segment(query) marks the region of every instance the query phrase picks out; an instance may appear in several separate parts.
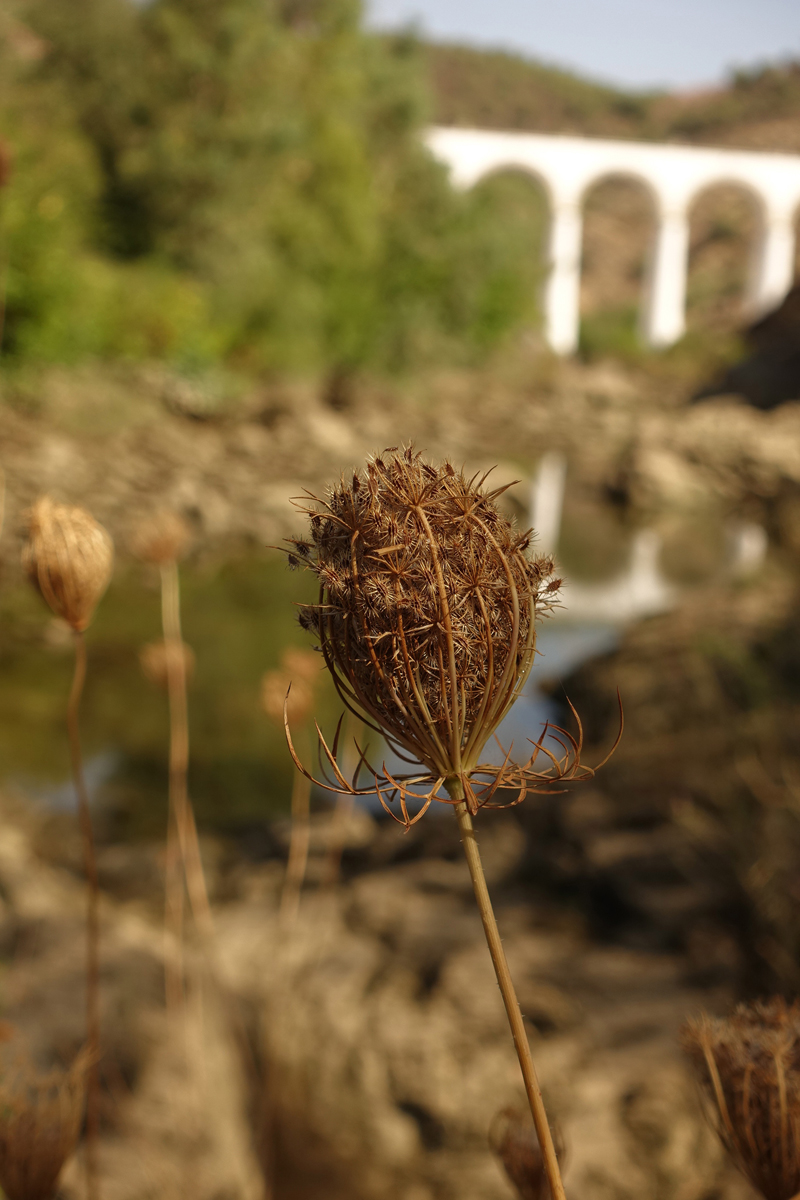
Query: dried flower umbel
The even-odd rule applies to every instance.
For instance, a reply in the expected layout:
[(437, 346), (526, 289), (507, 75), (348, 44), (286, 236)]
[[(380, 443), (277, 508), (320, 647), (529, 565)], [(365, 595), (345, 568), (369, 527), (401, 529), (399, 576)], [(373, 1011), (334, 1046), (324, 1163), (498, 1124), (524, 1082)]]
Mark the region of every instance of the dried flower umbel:
[(41, 1076), (26, 1062), (19, 1062), (4, 1070), (0, 1079), (0, 1185), (8, 1200), (48, 1200), (55, 1195), (62, 1167), (75, 1148), (83, 1115), (87, 1056), (82, 1052), (68, 1071), (54, 1070)]
[(728, 1019), (712, 1019), (705, 1014), (684, 1026), (682, 1044), (714, 1109), (714, 1122), (720, 1137), (735, 1163), (765, 1200), (793, 1200), (800, 1192), (800, 1002), (788, 1006), (782, 998), (739, 1006)]
[(110, 581), (113, 568), (113, 543), (107, 531), (86, 511), (77, 507), (56, 504), (46, 496), (39, 499), (30, 511), (28, 519), (28, 540), (23, 553), (23, 564), (30, 578), (54, 613), (65, 620), (77, 632), (83, 632), (90, 623), (96, 607)]
[[(301, 624), (316, 635), (343, 704), (380, 735), (411, 770), (400, 774), (371, 766), (362, 750), (351, 780), (346, 779), (338, 760), (339, 729), (330, 748), (318, 730), (325, 789), (357, 795), (377, 793), (385, 810), (409, 827), (436, 799), (454, 806), (496, 974), (508, 1015), (554, 1200), (564, 1200), (563, 1187), (521, 1016), (483, 874), (471, 819), (481, 808), (521, 802), (529, 792), (553, 790), (560, 782), (591, 777), (593, 770), (580, 764), (582, 737), (556, 728), (557, 753), (545, 744), (546, 729), (523, 764), (513, 763), (509, 747), (499, 767), (483, 760), (484, 749), (522, 689), (535, 658), (536, 618), (553, 606), (560, 586), (550, 557), (529, 558), (532, 532), (518, 532), (496, 505), (503, 488), (483, 491), (487, 475), (468, 479), (450, 463), (430, 464), (410, 448), (369, 459), (366, 469), (332, 487), (324, 500), (309, 495), (310, 537), (291, 541), (289, 563), (313, 570), (319, 582), (318, 602), (302, 609)], [(287, 718), (287, 740), (297, 768), (310, 776), (293, 747)], [(416, 816), (409, 813), (409, 798), (421, 806)], [(509, 802), (500, 795), (500, 789), (513, 791)]]
[(88, 886), (86, 983), (88, 1068), (86, 1134), (86, 1171), (88, 1200), (96, 1200), (98, 1194), (97, 1149), (99, 1114), (99, 1079), (98, 1066), (100, 1055), (99, 981), (99, 887), (90, 808), (83, 767), (79, 725), (79, 712), (87, 665), (84, 633), (110, 580), (113, 567), (113, 543), (109, 533), (86, 511), (77, 507), (57, 505), (47, 496), (40, 498), (28, 514), (28, 540), (23, 551), (23, 562), (29, 577), (53, 612), (72, 626), (75, 649), (75, 667), (67, 708), (67, 723), (73, 779), (77, 796), (85, 872)]
[[(551, 1195), (541, 1151), (529, 1113), (511, 1107), (501, 1110), (493, 1119), (489, 1133), (489, 1145), (498, 1158), (521, 1200), (550, 1200)], [(560, 1138), (556, 1133), (555, 1140), (559, 1161), (563, 1161), (563, 1149)]]

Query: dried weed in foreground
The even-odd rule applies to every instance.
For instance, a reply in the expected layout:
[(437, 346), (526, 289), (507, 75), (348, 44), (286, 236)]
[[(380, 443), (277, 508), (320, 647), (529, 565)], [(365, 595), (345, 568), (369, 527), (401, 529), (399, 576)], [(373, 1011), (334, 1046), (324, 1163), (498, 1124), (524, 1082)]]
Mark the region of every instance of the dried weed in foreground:
[[(553, 1199), (565, 1200), (556, 1155), (523, 1022), (486, 884), (471, 818), (482, 808), (502, 806), (499, 789), (512, 789), (517, 804), (532, 792), (557, 790), (561, 781), (591, 778), (595, 771), (581, 764), (582, 735), (551, 727), (559, 750), (546, 746), (547, 726), (522, 765), (512, 762), (509, 747), (499, 767), (483, 760), (484, 749), (523, 688), (534, 661), (537, 617), (551, 609), (560, 586), (550, 557), (529, 558), (532, 531), (519, 532), (496, 506), (503, 489), (483, 491), (487, 476), (467, 478), (450, 463), (430, 464), (410, 448), (369, 459), (366, 469), (332, 487), (324, 500), (309, 495), (310, 538), (292, 540), (289, 565), (308, 567), (320, 583), (317, 603), (302, 609), (301, 623), (316, 636), (343, 704), (382, 737), (411, 770), (399, 774), (373, 767), (360, 749), (352, 780), (346, 779), (337, 756), (340, 727), (330, 749), (318, 729), (324, 777), (320, 785), (333, 792), (366, 795), (377, 792), (384, 809), (408, 828), (436, 799), (454, 807), (482, 921), (515, 1044)], [(284, 718), (289, 747), (298, 770), (312, 778), (292, 745), (287, 700)], [(409, 813), (409, 799), (421, 806), (416, 816)], [(358, 785), (362, 771), (370, 778), (366, 786)]]
[(109, 533), (81, 508), (54, 504), (48, 496), (39, 499), (29, 513), (29, 537), (23, 551), (23, 563), (31, 580), (53, 612), (70, 624), (74, 634), (75, 664), (66, 717), (88, 895), (87, 921), (86, 998), (88, 1065), (86, 1135), (86, 1172), (88, 1200), (98, 1200), (97, 1146), (99, 1123), (99, 1065), (100, 1053), (99, 971), (99, 888), (93, 831), (80, 742), (79, 711), (85, 681), (87, 661), (84, 633), (110, 580), (113, 567), (113, 543)]
[[(519, 532), (496, 506), (504, 488), (483, 492), (486, 476), (467, 479), (448, 462), (433, 466), (409, 449), (369, 460), (366, 470), (330, 489), (325, 501), (310, 496), (310, 540), (292, 539), (289, 562), (313, 570), (319, 582), (319, 601), (302, 609), (301, 624), (316, 634), (342, 703), (381, 735), (400, 759), (425, 768), (397, 774), (370, 766), (361, 754), (352, 781), (346, 780), (337, 762), (338, 736), (331, 750), (321, 738), (327, 769), (320, 785), (334, 792), (377, 793), (386, 811), (407, 826), (419, 819), (434, 799), (455, 805), (463, 800), (472, 816), (482, 807), (495, 807), (498, 789), (512, 789), (518, 804), (529, 792), (548, 791), (558, 782), (591, 777), (593, 770), (581, 764), (582, 738), (550, 726), (561, 749), (556, 754), (544, 744), (545, 731), (522, 766), (511, 761), (509, 748), (501, 767), (481, 761), (484, 749), (523, 687), (535, 659), (536, 619), (552, 609), (560, 586), (551, 557), (528, 557), (533, 531)], [(421, 802), (421, 811), (413, 817), (408, 810), (408, 798)], [(366, 785), (358, 786), (363, 771), (370, 777)], [(399, 798), (400, 816), (391, 807)], [(297, 769), (307, 770), (294, 754)]]
[[(187, 683), (191, 681), (195, 668), (195, 656), (190, 646), (183, 641), (177, 645), (164, 639), (144, 644), (139, 650), (139, 662), (143, 673), (150, 682), (163, 689), (168, 691), (170, 672), (176, 669), (171, 659), (176, 657), (182, 661), (182, 667)], [(182, 669), (179, 661), (178, 670)]]
[(141, 560), (158, 565), (178, 561), (185, 556), (191, 541), (191, 533), (187, 524), (180, 515), (170, 510), (162, 510), (141, 521), (134, 531), (131, 542), (133, 551)]
[(789, 1005), (780, 997), (738, 1007), (728, 1019), (715, 1019), (704, 1015), (687, 1023), (682, 1033), (682, 1044), (706, 1093), (714, 1105), (714, 1124), (732, 1159), (765, 1200), (793, 1200), (800, 1192), (800, 1002)]
[(23, 564), (31, 580), (53, 612), (64, 619), (76, 633), (84, 631), (90, 623), (95, 610), (110, 581), (113, 568), (113, 542), (106, 530), (87, 512), (81, 508), (55, 504), (50, 497), (44, 496), (35, 503), (28, 516), (28, 540), (23, 553)]
[(4, 1071), (0, 1080), (0, 1184), (8, 1200), (47, 1200), (55, 1194), (62, 1167), (76, 1147), (83, 1114), (87, 1057), (85, 1053), (78, 1056), (68, 1071), (53, 1070), (46, 1075), (38, 1075), (28, 1063), (19, 1063)]
[[(489, 1145), (500, 1160), (509, 1179), (514, 1186), (521, 1200), (552, 1200), (541, 1150), (535, 1130), (528, 1113), (509, 1107), (502, 1110), (495, 1116), (489, 1131)], [(558, 1160), (563, 1161), (564, 1153), (560, 1137), (556, 1132), (554, 1139)]]

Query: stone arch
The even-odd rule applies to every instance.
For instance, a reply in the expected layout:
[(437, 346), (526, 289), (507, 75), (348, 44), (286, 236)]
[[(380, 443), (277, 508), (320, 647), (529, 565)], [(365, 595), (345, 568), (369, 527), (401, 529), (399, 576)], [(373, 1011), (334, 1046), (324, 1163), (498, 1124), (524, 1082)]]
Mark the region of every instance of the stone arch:
[(653, 246), (661, 204), (658, 190), (645, 174), (626, 168), (612, 168), (595, 174), (586, 183), (581, 194), (583, 231), (580, 284), (580, 304), (582, 335), (588, 344), (603, 343), (610, 339), (621, 344), (635, 340), (642, 325), (641, 313), (643, 294), (647, 286)]
[(686, 312), (687, 326), (707, 330), (726, 331), (734, 328), (756, 312), (758, 305), (760, 255), (768, 222), (768, 200), (752, 182), (733, 175), (723, 175), (707, 181), (693, 191), (687, 203), (688, 243)]

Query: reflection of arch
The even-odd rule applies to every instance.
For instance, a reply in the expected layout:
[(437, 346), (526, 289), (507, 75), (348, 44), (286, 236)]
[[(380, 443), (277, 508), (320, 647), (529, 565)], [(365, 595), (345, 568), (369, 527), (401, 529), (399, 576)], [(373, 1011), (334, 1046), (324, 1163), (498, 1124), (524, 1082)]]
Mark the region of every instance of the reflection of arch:
[(552, 201), (549, 247), (549, 272), (545, 296), (546, 330), (552, 348), (564, 354), (576, 348), (578, 331), (582, 200), (587, 188), (604, 175), (623, 173), (639, 178), (657, 198), (658, 216), (649, 286), (642, 327), (648, 343), (667, 346), (684, 332), (687, 255), (689, 240), (688, 211), (693, 197), (710, 184), (729, 180), (754, 191), (764, 209), (754, 254), (750, 300), (753, 311), (764, 311), (780, 301), (792, 283), (794, 252), (793, 214), (800, 200), (800, 156), (600, 140), (571, 137), (438, 128), (430, 130), (426, 138), (431, 151), (450, 166), (454, 183), (468, 188), (489, 172), (504, 166), (532, 171), (544, 180)]
[(765, 197), (750, 182), (734, 177), (720, 177), (697, 189), (688, 201), (686, 214), (690, 229), (687, 271), (687, 314), (692, 314), (705, 325), (710, 320), (728, 325), (757, 310), (760, 258), (769, 215)]

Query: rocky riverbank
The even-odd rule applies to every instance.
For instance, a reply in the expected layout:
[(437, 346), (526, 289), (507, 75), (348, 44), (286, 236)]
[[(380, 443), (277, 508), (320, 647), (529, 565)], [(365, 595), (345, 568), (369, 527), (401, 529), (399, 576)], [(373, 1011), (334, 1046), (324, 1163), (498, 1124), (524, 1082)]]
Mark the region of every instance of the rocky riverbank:
[[(278, 926), (276, 899), (283, 869), (279, 860), (228, 864), (207, 845), (217, 927), (217, 950), (212, 958), (191, 943), (187, 955), (187, 999), (183, 1012), (167, 1016), (163, 999), (164, 942), (158, 892), (142, 881), (141, 860), (158, 861), (157, 847), (108, 847), (102, 851), (103, 1077), (102, 1193), (111, 1200), (185, 1196), (293, 1200), (338, 1196), (367, 1200), (509, 1200), (512, 1192), (487, 1146), (487, 1128), (497, 1109), (522, 1098), (516, 1063), (452, 821), (446, 812), (409, 834), (362, 819), (349, 841), (347, 882), (334, 892), (307, 889), (297, 924), (289, 931)], [(550, 1107), (568, 1145), (567, 1192), (580, 1200), (630, 1200), (643, 1194), (665, 1200), (742, 1200), (749, 1193), (732, 1173), (703, 1117), (677, 1044), (679, 1024), (701, 1006), (724, 1008), (731, 998), (727, 983), (693, 978), (687, 956), (596, 942), (581, 914), (546, 901), (530, 874), (530, 848), (523, 828), (512, 814), (480, 818), (480, 835), (500, 922)], [(66, 817), (54, 837), (53, 820), (5, 799), (0, 830), (0, 883), (3, 893), (4, 1018), (42, 1062), (69, 1058), (82, 1042), (82, 885), (69, 863)], [(65, 1196), (80, 1195), (79, 1160), (66, 1169)]]
[(228, 400), (162, 371), (126, 368), (57, 372), (42, 377), (29, 395), (18, 381), (4, 384), (5, 403), (0, 406), (0, 447), (8, 494), (7, 546), (22, 510), (43, 490), (88, 505), (121, 540), (141, 512), (165, 504), (191, 517), (202, 539), (228, 542), (233, 537), (271, 543), (297, 525), (289, 497), (317, 487), (376, 448), (412, 440), (432, 456), (447, 455), (476, 467), (497, 464), (501, 482), (522, 478), (517, 504), (527, 507), (529, 478), (544, 450), (560, 450), (568, 454), (571, 484), (597, 500), (624, 508), (634, 521), (662, 519), (666, 514), (715, 512), (761, 520), (778, 540), (796, 549), (800, 536), (800, 403), (791, 403), (765, 414), (731, 396), (688, 407), (690, 385), (678, 377), (608, 365), (585, 366), (536, 355), (506, 371), (441, 374), (410, 386), (353, 385), (344, 396), (322, 396), (314, 386), (274, 386)]

